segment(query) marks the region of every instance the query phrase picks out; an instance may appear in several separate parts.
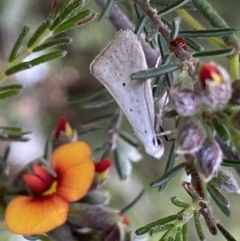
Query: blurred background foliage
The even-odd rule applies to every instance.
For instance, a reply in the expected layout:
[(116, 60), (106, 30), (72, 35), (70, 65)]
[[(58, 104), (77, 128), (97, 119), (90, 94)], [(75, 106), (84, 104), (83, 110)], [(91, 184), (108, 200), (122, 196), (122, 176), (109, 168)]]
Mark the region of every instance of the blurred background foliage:
[[(12, 143), (12, 150), (10, 156), (10, 164), (9, 171), (14, 174), (26, 163), (42, 155), (46, 139), (50, 136), (60, 116), (66, 116), (72, 127), (81, 130), (80, 125), (100, 115), (113, 112), (116, 108), (116, 104), (108, 105), (108, 108), (92, 109), (83, 109), (80, 104), (67, 104), (66, 99), (71, 95), (84, 95), (100, 86), (99, 82), (89, 74), (89, 64), (100, 51), (113, 37), (116, 31), (107, 18), (100, 22), (95, 21), (76, 30), (69, 31), (66, 35), (73, 38), (73, 43), (65, 48), (68, 52), (67, 56), (59, 60), (44, 64), (11, 76), (6, 80), (5, 84), (20, 83), (24, 85), (24, 89), (19, 96), (2, 100), (0, 104), (0, 125), (10, 125), (22, 127), (33, 132), (30, 136), (31, 140), (26, 143)], [(131, 224), (131, 229), (134, 230), (154, 220), (177, 212), (178, 208), (171, 204), (170, 197), (175, 196), (190, 202), (190, 198), (182, 189), (181, 182), (188, 179), (183, 171), (172, 179), (165, 190), (160, 193), (155, 189), (150, 189), (149, 184), (160, 177), (163, 173), (166, 159), (162, 158), (160, 162), (145, 154), (143, 160), (133, 164), (133, 174), (130, 180), (120, 181), (113, 166), (111, 171), (110, 182), (103, 188), (111, 193), (110, 206), (120, 210), (135, 197), (141, 189), (145, 188), (145, 194), (138, 204), (128, 214)], [(1, 69), (6, 64), (9, 53), (23, 26), (28, 25), (32, 32), (48, 16), (52, 1), (26, 0), (0, 0), (0, 65)], [(227, 219), (213, 202), (213, 212), (215, 216), (236, 238), (240, 237), (239, 220), (240, 214), (239, 203), (240, 197), (236, 194), (227, 194), (231, 204), (232, 216)], [(239, 14), (240, 4), (239, 0), (230, 0), (226, 1), (210, 0), (210, 2), (231, 27), (240, 28), (240, 19)], [(107, 140), (109, 134), (103, 133), (84, 137), (91, 146), (93, 150)], [(124, 1), (119, 4), (131, 21), (136, 23), (136, 16), (131, 1)], [(189, 240), (198, 240), (192, 220), (189, 227)], [(85, 6), (100, 13), (102, 9), (92, 0)], [(226, 240), (220, 235), (214, 237), (206, 230), (207, 240), (218, 241)], [(208, 23), (196, 12), (192, 14), (208, 29)], [(228, 67), (228, 62), (226, 58), (222, 57), (214, 60)], [(9, 240), (8, 234), (0, 232), (0, 240)], [(124, 118), (122, 129), (132, 130)], [(211, 45), (205, 39), (201, 43), (207, 50)], [(161, 235), (157, 235), (150, 238), (151, 241), (158, 240)], [(6, 147), (6, 142), (0, 142), (1, 151)], [(100, 153), (93, 153), (94, 160), (100, 158)], [(233, 168), (232, 170), (239, 183), (240, 178)], [(12, 236), (11, 240), (18, 240), (18, 236)], [(169, 149), (171, 142), (164, 145)], [(170, 14), (169, 19), (176, 15)], [(60, 5), (65, 1), (61, 0)]]

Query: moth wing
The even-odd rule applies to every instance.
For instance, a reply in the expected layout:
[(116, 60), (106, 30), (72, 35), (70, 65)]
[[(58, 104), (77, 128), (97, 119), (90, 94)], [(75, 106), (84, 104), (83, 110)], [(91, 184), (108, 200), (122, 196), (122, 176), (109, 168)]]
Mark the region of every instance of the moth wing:
[(127, 30), (125, 31), (120, 31), (116, 34), (115, 38), (95, 59), (90, 66), (90, 72), (106, 87), (123, 111), (128, 120), (134, 129), (135, 133), (142, 143), (149, 154), (152, 156), (157, 144), (156, 141), (156, 137), (154, 129), (154, 108), (151, 85), (151, 80), (131, 80), (130, 75), (134, 72), (147, 69), (147, 66), (144, 54), (141, 45), (133, 31)]

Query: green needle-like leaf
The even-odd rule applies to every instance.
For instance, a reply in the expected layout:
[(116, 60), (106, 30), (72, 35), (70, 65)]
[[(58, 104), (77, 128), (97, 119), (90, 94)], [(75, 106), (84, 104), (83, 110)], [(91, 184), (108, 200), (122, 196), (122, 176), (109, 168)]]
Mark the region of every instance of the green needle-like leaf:
[(41, 235), (40, 237), (39, 235), (39, 240), (42, 241), (52, 241), (50, 238), (45, 235)]
[(11, 146), (9, 145), (8, 145), (5, 150), (3, 157), (3, 158), (5, 161), (6, 162), (7, 161), (11, 150)]
[(28, 33), (29, 31), (29, 27), (25, 26), (22, 30), (22, 31), (19, 36), (16, 42), (15, 43), (13, 48), (10, 54), (9, 58), (9, 62), (11, 62), (15, 60), (18, 54), (18, 52), (24, 39)]
[(52, 31), (58, 26), (65, 20), (78, 10), (80, 10), (82, 8), (84, 0), (77, 0), (70, 3), (70, 1), (62, 8), (57, 16), (53, 22), (53, 23), (50, 28), (51, 32)]
[(98, 88), (93, 90), (94, 91), (91, 91), (86, 94), (85, 94), (78, 96), (72, 96), (67, 99), (67, 103), (68, 102), (73, 104), (74, 103), (79, 103), (81, 104), (86, 103), (91, 100), (100, 96), (103, 94), (106, 94), (106, 89), (102, 86)]
[(212, 185), (207, 185), (207, 189), (209, 193), (222, 212), (227, 216), (231, 216), (231, 212), (229, 208), (228, 209), (228, 205), (225, 204), (227, 201), (225, 197), (219, 192), (215, 191), (218, 189), (214, 189)]
[[(164, 171), (164, 175), (170, 172), (172, 169), (174, 165), (175, 161), (175, 156), (176, 158), (175, 151), (175, 141), (173, 141), (169, 154), (167, 163)], [(163, 191), (165, 188), (167, 184), (167, 182), (166, 182), (159, 187), (159, 191)]]
[(218, 222), (217, 227), (222, 234), (226, 239), (228, 241), (237, 241), (223, 226), (219, 223)]
[(0, 87), (0, 92), (2, 92), (12, 90), (19, 90), (19, 91), (23, 89), (23, 86), (19, 84), (13, 84), (15, 85), (11, 85)]
[(159, 179), (155, 181), (150, 184), (150, 187), (155, 188), (160, 186), (171, 179), (174, 176), (183, 168), (185, 167), (185, 162), (181, 163), (176, 166), (170, 171), (164, 175)]
[(175, 110), (171, 110), (171, 111), (166, 112), (164, 116), (164, 117), (168, 118), (172, 118), (178, 116), (178, 114)]
[(48, 138), (45, 143), (45, 145), (43, 157), (46, 161), (50, 161), (51, 156), (52, 152), (52, 147), (53, 149), (52, 144), (52, 138)]
[(37, 235), (25, 236), (27, 235), (23, 236), (24, 238), (30, 241), (35, 241), (39, 240), (39, 235)]
[(119, 134), (120, 137), (122, 138), (131, 145), (135, 147), (139, 147), (139, 143), (138, 141), (134, 136), (127, 132), (123, 131), (122, 130)]
[(188, 46), (194, 50), (198, 52), (200, 52), (204, 51), (204, 47), (199, 44), (191, 39), (190, 38), (186, 38), (185, 40), (187, 45)]
[(111, 152), (111, 148), (108, 142), (106, 143), (106, 147), (100, 159), (100, 160), (104, 160), (104, 159), (108, 158)]
[(178, 197), (175, 196), (171, 198), (172, 203), (178, 207), (185, 208), (189, 207), (190, 205), (187, 203), (178, 198)]
[[(150, 0), (150, 3), (154, 5), (154, 4), (157, 5), (164, 6), (168, 6), (170, 4), (176, 3), (176, 0)], [(195, 8), (192, 4), (191, 2), (189, 3), (188, 3), (181, 7), (182, 8), (190, 10), (195, 10)]]
[(112, 118), (112, 113), (108, 114), (107, 114), (100, 116), (97, 117), (85, 122), (81, 125), (81, 127), (86, 128), (91, 127), (97, 125), (98, 125), (103, 122), (108, 121)]
[(182, 227), (182, 233), (183, 241), (188, 241), (188, 222), (186, 222)]
[(226, 198), (218, 189), (218, 188), (215, 187), (214, 184), (211, 183), (211, 180), (208, 184), (207, 182), (207, 188), (211, 189), (211, 190), (217, 198), (221, 202), (228, 207), (230, 206), (228, 205), (230, 205), (228, 200)]
[(113, 98), (111, 97), (113, 96), (107, 96), (107, 97), (102, 99), (86, 103), (83, 105), (82, 106), (83, 108), (88, 109), (96, 108), (100, 108), (115, 102)]
[(64, 57), (67, 53), (67, 51), (63, 51), (59, 50), (61, 51), (57, 51), (46, 54), (39, 57), (30, 61), (29, 62), (32, 67), (43, 63), (51, 61), (55, 59), (58, 59)]
[(97, 134), (102, 132), (106, 132), (107, 130), (107, 128), (105, 127), (96, 127), (98, 128), (94, 128), (78, 132), (77, 138), (78, 140), (82, 140), (83, 138), (88, 136), (90, 135)]
[(118, 151), (117, 147), (113, 152), (114, 156), (114, 160), (116, 168), (118, 175), (121, 180), (127, 180), (131, 174), (132, 170), (132, 165), (130, 161)]
[(72, 39), (67, 37), (63, 37), (61, 38), (49, 40), (38, 46), (31, 51), (35, 52), (42, 51), (42, 50), (52, 47), (54, 47), (62, 45), (70, 44), (72, 41)]
[(144, 31), (146, 35), (146, 41), (149, 42), (152, 48), (155, 49), (157, 48), (156, 33), (155, 33), (147, 20), (148, 20), (147, 16), (144, 14), (140, 6), (136, 4), (134, 4), (134, 9), (135, 7), (136, 14), (139, 20), (139, 23), (134, 31), (138, 38), (144, 29)]
[(8, 90), (10, 91), (1, 92), (0, 95), (0, 99), (3, 99), (11, 97), (19, 94), (20, 92), (20, 90)]
[(168, 47), (166, 41), (163, 37), (162, 35), (158, 35), (158, 43), (160, 51), (162, 58), (163, 59), (168, 53)]
[(163, 225), (172, 221), (176, 220), (178, 215), (176, 214), (172, 215), (171, 215), (162, 219), (160, 219), (151, 223), (148, 224), (143, 227), (140, 228), (135, 231), (136, 235), (142, 235), (148, 233), (151, 229), (155, 227), (160, 227), (158, 226)]
[(238, 30), (234, 28), (226, 28), (224, 29), (220, 29), (206, 30), (188, 31), (179, 31), (179, 36), (184, 37), (190, 37), (192, 38), (197, 37), (195, 38), (204, 37), (221, 37), (231, 35), (237, 32)]
[(79, 13), (78, 13), (69, 19), (59, 25), (53, 32), (54, 35), (56, 35), (62, 32), (65, 32), (73, 28), (79, 27), (78, 26), (78, 22), (79, 22), (84, 19), (90, 16), (92, 12), (90, 10), (86, 10)]
[(200, 57), (207, 57), (211, 56), (211, 57), (215, 56), (216, 57), (225, 56), (232, 55), (234, 53), (234, 49), (232, 48), (226, 48), (228, 49), (224, 49), (209, 51), (204, 51), (192, 54), (194, 55), (192, 56), (197, 58)]
[(32, 68), (31, 64), (28, 62), (25, 62), (18, 64), (12, 67), (11, 67), (5, 71), (5, 75), (8, 76), (16, 73), (21, 71), (25, 71), (24, 70)]
[(139, 37), (141, 34), (142, 33), (147, 21), (147, 17), (146, 16), (142, 16), (140, 19), (139, 23), (136, 28), (134, 32), (138, 38), (139, 38)]
[(233, 167), (240, 167), (240, 161), (238, 160), (234, 161), (236, 160), (231, 160), (223, 159), (222, 163), (221, 164), (222, 166)]
[(7, 126), (1, 126), (0, 129), (0, 140), (18, 141), (22, 141), (24, 142), (29, 140), (29, 138), (23, 136), (29, 134), (32, 132), (23, 132), (21, 128), (17, 127)]
[(201, 198), (199, 195), (199, 194), (192, 185), (188, 182), (184, 181), (182, 184), (182, 186), (191, 197), (192, 199), (196, 200), (200, 200)]
[(195, 210), (194, 213), (194, 220), (195, 226), (199, 240), (201, 241), (205, 241), (205, 235), (202, 228), (200, 220), (200, 216), (199, 212)]
[(165, 224), (161, 225), (154, 227), (150, 229), (149, 234), (151, 236), (155, 235), (157, 233), (169, 230), (171, 228), (175, 225), (173, 224)]
[(182, 232), (182, 227), (178, 227), (178, 229), (177, 229), (174, 241), (183, 241)]
[(135, 199), (120, 211), (123, 215), (124, 214), (127, 213), (131, 208), (135, 206), (135, 205), (142, 197), (144, 193), (144, 189), (142, 190), (141, 190), (139, 194), (138, 194), (136, 198), (133, 198)]
[(172, 12), (173, 11), (179, 8), (180, 8), (190, 2), (190, 0), (180, 0), (178, 1), (177, 1), (171, 4), (165, 8), (158, 12), (158, 15), (162, 16)]
[[(164, 81), (166, 76), (167, 75), (160, 75), (160, 76), (156, 78), (155, 84), (157, 84), (156, 89), (154, 91), (154, 98), (161, 98), (161, 97), (167, 90), (169, 86), (168, 86), (166, 81)], [(165, 66), (170, 64), (171, 59), (171, 55), (167, 54), (163, 57), (163, 58), (161, 66)]]
[(99, 17), (98, 21), (104, 20), (103, 19), (108, 17), (109, 16), (112, 9), (115, 3), (115, 0), (108, 0), (108, 2), (105, 9), (104, 9)]
[(23, 62), (12, 67), (11, 67), (5, 71), (5, 75), (11, 75), (24, 70), (29, 69), (33, 67), (42, 63), (48, 62), (52, 60), (64, 57), (67, 53), (67, 51), (55, 51), (41, 56), (32, 60), (27, 62)]
[(30, 48), (31, 48), (42, 35), (50, 26), (51, 24), (51, 20), (49, 19), (45, 21), (44, 21), (35, 32), (30, 39), (27, 44), (27, 47)]
[(0, 156), (0, 173), (1, 175), (6, 166), (6, 162), (2, 156)]
[(229, 139), (229, 135), (228, 131), (227, 131), (225, 126), (219, 121), (218, 120), (217, 118), (213, 118), (212, 121), (212, 123), (219, 137), (220, 137), (223, 142), (227, 142)]
[(173, 40), (177, 38), (179, 34), (180, 26), (181, 23), (180, 18), (174, 18), (172, 22), (170, 37), (171, 37), (171, 40)]
[[(218, 29), (227, 28), (229, 28), (227, 23), (224, 20), (215, 10), (209, 2), (210, 1), (204, 0), (191, 0), (192, 3), (195, 7), (204, 17), (210, 24), (212, 26)], [(223, 37), (223, 39), (226, 44), (226, 45), (237, 46), (239, 45), (239, 41), (236, 35), (234, 34), (232, 35)]]
[(158, 67), (160, 68), (155, 68), (147, 70), (137, 72), (130, 75), (130, 77), (132, 80), (139, 79), (144, 79), (151, 78), (168, 73), (178, 70), (180, 67), (179, 65), (175, 64), (169, 64), (171, 65), (164, 66)]

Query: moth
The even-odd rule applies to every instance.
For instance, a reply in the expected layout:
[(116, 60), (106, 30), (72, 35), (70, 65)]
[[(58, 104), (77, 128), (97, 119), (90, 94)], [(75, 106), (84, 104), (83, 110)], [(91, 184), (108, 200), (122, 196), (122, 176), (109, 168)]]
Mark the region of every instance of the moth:
[(130, 75), (135, 72), (148, 69), (144, 53), (141, 45), (135, 34), (129, 30), (120, 30), (112, 41), (108, 45), (93, 61), (90, 66), (90, 73), (94, 75), (106, 88), (121, 108), (132, 127), (137, 137), (143, 145), (148, 154), (158, 159), (161, 158), (164, 152), (164, 147), (161, 139), (157, 139), (154, 124), (155, 115), (151, 84), (151, 79), (139, 80), (131, 80)]

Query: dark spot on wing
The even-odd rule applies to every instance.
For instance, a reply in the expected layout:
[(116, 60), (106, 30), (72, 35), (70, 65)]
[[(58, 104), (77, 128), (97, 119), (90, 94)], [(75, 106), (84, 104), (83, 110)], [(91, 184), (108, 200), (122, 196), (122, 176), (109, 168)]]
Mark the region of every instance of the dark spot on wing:
[(125, 83), (121, 84), (124, 86), (127, 84)]
[(130, 109), (131, 112), (134, 110)]
[(147, 133), (146, 129), (144, 132)]

